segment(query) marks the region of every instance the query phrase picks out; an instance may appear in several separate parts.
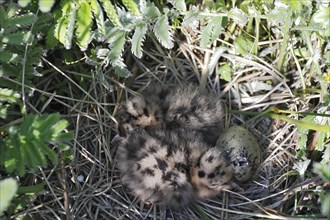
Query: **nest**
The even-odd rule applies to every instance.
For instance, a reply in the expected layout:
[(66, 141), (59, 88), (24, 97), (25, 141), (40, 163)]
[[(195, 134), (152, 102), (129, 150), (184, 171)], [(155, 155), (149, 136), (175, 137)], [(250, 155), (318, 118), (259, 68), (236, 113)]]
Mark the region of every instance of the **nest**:
[[(255, 117), (245, 112), (262, 112), (273, 106), (281, 106), (289, 110), (300, 110), (316, 96), (304, 97), (303, 105), (300, 98), (294, 96), (284, 77), (268, 63), (255, 57), (242, 57), (229, 54), (223, 54), (219, 64), (230, 62), (234, 68), (233, 79), (229, 82), (220, 79), (219, 75), (209, 74), (207, 64), (213, 52), (181, 41), (175, 51), (164, 51), (155, 41), (147, 43), (142, 61), (130, 56), (129, 67), (134, 75), (128, 80), (117, 79), (108, 72), (101, 77), (99, 73), (77, 73), (84, 68), (77, 66), (69, 71), (64, 71), (60, 77), (56, 70), (38, 85), (37, 92), (51, 101), (43, 108), (50, 111), (60, 105), (64, 117), (71, 123), (71, 128), (75, 133), (75, 139), (71, 144), (73, 151), (73, 160), (69, 163), (61, 163), (52, 168), (42, 169), (33, 179), (42, 178), (46, 183), (45, 190), (33, 200), (26, 210), (19, 213), (40, 219), (150, 219), (253, 219), (257, 218), (288, 219), (287, 216), (294, 213), (295, 195), (301, 193), (301, 189), (316, 186), (320, 180), (317, 178), (300, 181), (297, 175), (289, 175), (294, 171), (294, 165), (299, 161), (296, 157), (297, 143), (297, 128), (290, 124), (263, 117)], [(116, 134), (115, 121), (118, 103), (126, 97), (134, 95), (154, 81), (172, 85), (176, 84), (185, 85), (192, 83), (217, 94), (225, 104), (228, 110), (225, 126), (242, 125), (254, 134), (263, 151), (263, 161), (253, 180), (240, 186), (245, 190), (241, 192), (226, 190), (212, 198), (194, 202), (183, 208), (172, 210), (153, 205), (144, 204), (129, 193), (128, 189), (121, 183), (117, 166), (116, 147), (110, 142)], [(66, 79), (64, 87), (68, 88), (67, 97), (59, 96), (52, 92), (57, 88), (49, 88), (45, 81), (57, 80), (62, 83), (63, 77), (73, 79), (81, 77), (88, 79), (89, 89), (84, 90)], [(315, 198), (308, 198), (305, 202), (315, 201)], [(36, 107), (38, 103), (30, 103)], [(309, 210), (299, 210), (304, 213)]]

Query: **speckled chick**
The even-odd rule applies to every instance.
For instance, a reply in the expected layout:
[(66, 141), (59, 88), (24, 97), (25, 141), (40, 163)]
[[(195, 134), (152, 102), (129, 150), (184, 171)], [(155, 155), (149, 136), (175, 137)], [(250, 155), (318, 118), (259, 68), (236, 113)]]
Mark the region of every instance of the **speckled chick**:
[(184, 128), (192, 129), (202, 133), (202, 135), (207, 143), (214, 146), (219, 136), (219, 133), (223, 130), (225, 111), (220, 99), (213, 94), (208, 92), (203, 92), (197, 87), (192, 85), (188, 85), (190, 86), (178, 87), (171, 89), (170, 94), (166, 97), (166, 101), (163, 108), (167, 110), (164, 117), (167, 124), (174, 126), (180, 126)]
[(216, 195), (224, 189), (230, 189), (233, 172), (232, 167), (231, 169), (229, 158), (227, 154), (219, 149), (220, 148), (213, 147), (204, 152), (196, 161), (192, 166), (191, 171), (191, 181), (196, 191), (196, 196), (199, 198), (204, 198), (214, 196)]
[(199, 134), (192, 131), (188, 132), (182, 129), (173, 129), (169, 130), (163, 129), (144, 129), (138, 128), (126, 139), (119, 144), (118, 153), (118, 167), (121, 173), (121, 178), (124, 184), (130, 189), (131, 193), (138, 197), (143, 201), (147, 203), (155, 203), (171, 207), (179, 207), (187, 204), (195, 198), (195, 191), (190, 179), (190, 175), (191, 161), (196, 161), (200, 156), (202, 152), (206, 151), (209, 147), (202, 142)]
[(152, 86), (143, 91), (141, 94), (128, 99), (119, 106), (117, 118), (118, 122), (118, 132), (121, 137), (125, 137), (131, 133), (135, 128), (140, 127), (144, 128), (149, 127), (157, 127), (162, 126), (163, 122), (163, 117), (164, 113), (162, 108), (165, 98), (168, 94), (168, 90), (164, 87), (158, 86)]

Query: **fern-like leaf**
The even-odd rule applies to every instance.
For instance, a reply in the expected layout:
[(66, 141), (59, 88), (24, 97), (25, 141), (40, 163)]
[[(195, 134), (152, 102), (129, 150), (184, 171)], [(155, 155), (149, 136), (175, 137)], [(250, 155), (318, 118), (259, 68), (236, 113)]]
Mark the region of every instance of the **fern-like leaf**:
[(7, 34), (3, 36), (0, 36), (0, 38), (1, 42), (5, 44), (18, 45), (23, 45), (27, 43), (31, 40), (31, 33), (30, 31), (26, 32), (22, 31), (23, 32), (18, 32), (10, 34)]
[(174, 7), (180, 11), (185, 12), (186, 12), (186, 4), (184, 0), (169, 0), (169, 1)]
[(70, 1), (63, 1), (62, 3), (62, 7), (61, 9), (62, 13), (61, 17), (57, 20), (54, 31), (54, 35), (63, 45), (67, 45), (67, 32), (69, 20), (69, 18), (71, 10)]
[(137, 26), (133, 35), (132, 40), (132, 46), (131, 50), (134, 55), (139, 58), (143, 57), (142, 56), (142, 46), (145, 39), (146, 34), (148, 29), (146, 24), (142, 24), (142, 25)]
[(132, 0), (124, 0), (122, 1), (125, 6), (128, 10), (128, 11), (132, 13), (132, 15), (136, 16), (140, 16), (140, 12), (137, 4)]
[(174, 46), (173, 39), (172, 34), (173, 36), (172, 30), (168, 22), (168, 18), (166, 14), (165, 14), (158, 18), (158, 19), (156, 22), (153, 30), (154, 30), (155, 35), (159, 41), (165, 48), (170, 49)]
[(125, 36), (126, 32), (122, 30), (119, 30), (115, 32), (116, 33), (112, 36), (111, 41), (109, 47), (110, 47), (109, 58), (113, 66), (121, 65), (122, 67), (122, 53), (124, 49), (125, 43)]
[(222, 19), (222, 17), (218, 16), (216, 16), (211, 18), (207, 25), (203, 30), (201, 39), (200, 46), (204, 48), (206, 47), (219, 37), (220, 34), (222, 29), (221, 25)]
[(161, 16), (161, 14), (159, 10), (154, 4), (155, 3), (151, 3), (149, 2), (145, 4), (141, 10), (141, 11), (146, 19), (155, 19)]
[(8, 19), (8, 24), (6, 25), (10, 26), (17, 25), (15, 26), (23, 27), (31, 25), (37, 20), (37, 16), (35, 14), (29, 13), (27, 14), (26, 14)]
[(80, 4), (80, 8), (78, 10), (77, 15), (76, 26), (76, 30), (77, 40), (78, 44), (83, 51), (87, 49), (89, 41), (91, 37), (91, 28), (93, 20), (92, 17), (92, 13), (91, 8), (87, 0), (82, 0)]
[[(13, 126), (8, 129), (8, 134), (4, 139), (4, 145), (1, 150), (5, 153), (1, 157), (0, 163), (5, 166), (7, 172), (11, 173), (17, 171), (20, 176), (26, 175), (26, 167), (29, 169), (36, 169), (40, 166), (45, 166), (47, 163), (47, 155), (53, 162), (57, 162), (57, 153), (47, 146), (50, 141), (56, 145), (56, 142), (63, 142), (62, 135), (63, 131), (67, 125), (67, 123), (62, 121), (59, 114), (53, 114), (49, 115), (29, 115), (25, 117), (22, 123), (19, 127)], [(72, 132), (68, 134), (72, 139)]]
[[(105, 28), (104, 16), (103, 11), (100, 5), (97, 0), (91, 0), (90, 5), (91, 3), (92, 12), (93, 12), (97, 27), (97, 32), (103, 37), (105, 34), (106, 33)], [(99, 40), (101, 40), (100, 38)]]
[(72, 42), (74, 34), (75, 25), (76, 17), (77, 7), (78, 7), (75, 3), (71, 3), (70, 5), (71, 11), (69, 17), (68, 15), (68, 20), (66, 32), (65, 39), (65, 43), (64, 45), (66, 49), (70, 49), (72, 46)]
[(13, 103), (18, 101), (20, 98), (21, 97), (19, 93), (18, 93), (13, 90), (4, 88), (0, 88), (0, 101), (3, 102), (9, 102)]
[(114, 26), (119, 27), (121, 26), (120, 22), (117, 15), (116, 11), (114, 7), (110, 1), (111, 0), (101, 0), (103, 8), (110, 20), (114, 25)]

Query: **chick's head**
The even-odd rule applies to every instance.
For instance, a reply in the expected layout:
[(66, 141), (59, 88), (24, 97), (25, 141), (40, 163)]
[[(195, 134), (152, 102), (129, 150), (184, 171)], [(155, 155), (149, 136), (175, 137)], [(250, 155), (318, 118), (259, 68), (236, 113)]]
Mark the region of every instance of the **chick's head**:
[(221, 190), (230, 188), (230, 183), (232, 179), (232, 170), (230, 166), (228, 156), (223, 152), (216, 148), (211, 148), (203, 153), (196, 163), (192, 166), (191, 171), (191, 181), (195, 188), (196, 189), (197, 197), (203, 198), (204, 197), (209, 197), (218, 194)]

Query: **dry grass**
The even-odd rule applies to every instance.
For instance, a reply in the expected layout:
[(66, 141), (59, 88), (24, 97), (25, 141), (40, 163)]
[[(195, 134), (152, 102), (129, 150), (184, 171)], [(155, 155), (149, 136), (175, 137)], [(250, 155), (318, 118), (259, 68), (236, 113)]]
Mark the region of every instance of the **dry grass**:
[[(297, 141), (297, 128), (292, 125), (262, 117), (254, 119), (249, 115), (228, 113), (226, 120), (226, 128), (235, 124), (243, 125), (254, 133), (262, 148), (264, 160), (253, 181), (243, 185), (244, 191), (240, 192), (226, 191), (211, 199), (196, 202), (187, 207), (177, 210), (170, 210), (155, 206), (145, 205), (129, 194), (128, 190), (121, 184), (116, 166), (116, 147), (111, 144), (112, 138), (116, 135), (114, 118), (117, 104), (121, 97), (132, 95), (137, 91), (155, 80), (168, 84), (178, 84), (197, 83), (218, 94), (229, 110), (261, 112), (272, 106), (281, 106), (289, 110), (301, 110), (303, 106), (320, 97), (316, 94), (303, 99), (294, 96), (284, 77), (268, 63), (255, 57), (245, 58), (225, 53), (220, 62), (231, 62), (236, 66), (241, 66), (230, 83), (220, 80), (218, 76), (208, 76), (206, 63), (214, 51), (202, 49), (182, 41), (176, 51), (165, 51), (156, 41), (146, 42), (144, 58), (140, 60), (130, 57), (132, 71), (135, 76), (134, 80), (118, 80), (107, 72), (104, 79), (94, 72), (88, 73), (83, 65), (76, 64), (63, 71), (50, 66), (51, 70), (35, 89), (33, 98), (28, 101), (29, 107), (39, 112), (60, 111), (71, 124), (71, 129), (75, 131), (75, 140), (71, 144), (74, 153), (71, 163), (61, 163), (52, 168), (40, 170), (40, 176), (31, 177), (31, 182), (42, 178), (47, 184), (44, 191), (35, 198), (23, 213), (36, 219), (173, 219), (289, 219), (290, 214), (310, 212), (306, 209), (301, 210), (298, 206), (310, 202), (312, 214), (312, 205), (319, 205), (307, 190), (313, 189), (321, 183), (317, 177), (301, 179), (292, 166), (299, 161), (296, 157)], [(249, 87), (254, 81), (273, 82), (272, 90), (255, 92)], [(47, 99), (46, 104), (40, 105), (38, 99)], [(85, 81), (78, 81), (83, 77)], [(58, 88), (62, 89), (59, 93)]]

